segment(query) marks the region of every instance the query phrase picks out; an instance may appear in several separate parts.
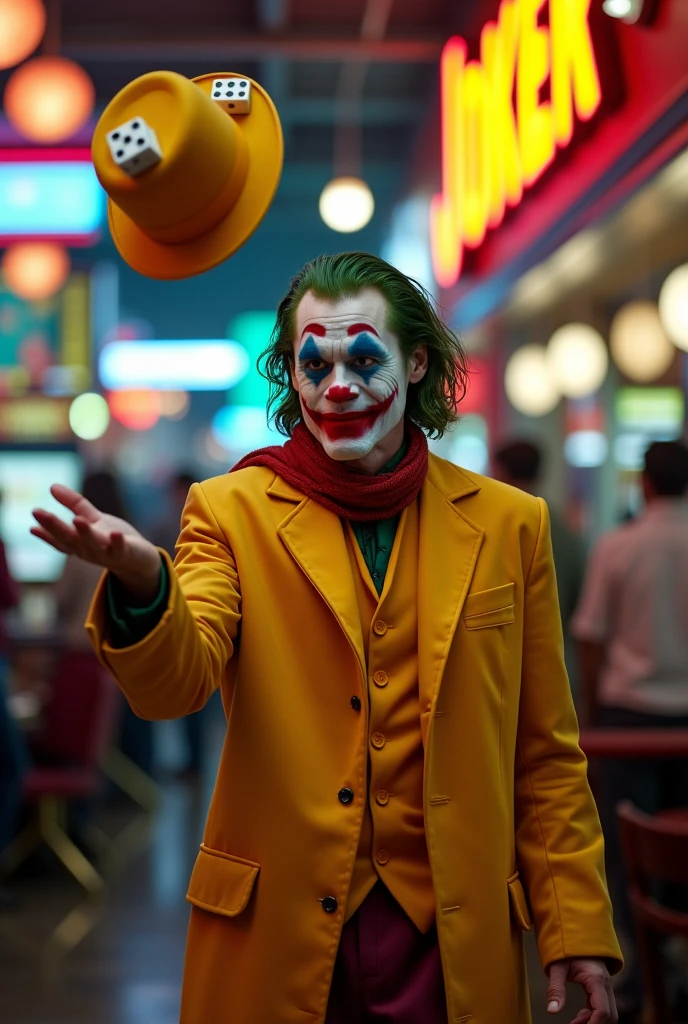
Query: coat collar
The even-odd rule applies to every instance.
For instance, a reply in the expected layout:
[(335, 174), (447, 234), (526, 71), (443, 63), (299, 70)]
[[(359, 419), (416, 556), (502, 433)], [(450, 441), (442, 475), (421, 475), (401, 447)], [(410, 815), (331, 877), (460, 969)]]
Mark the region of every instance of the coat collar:
[[(419, 687), (422, 713), (434, 709), (445, 664), (464, 601), (472, 580), (485, 531), (468, 518), (460, 506), (463, 499), (478, 492), (482, 486), (476, 476), (431, 454), (426, 478), (420, 491), (420, 527), (418, 591)], [(294, 504), (278, 527), (280, 537), (297, 563), (316, 588), (344, 630), (365, 675), (365, 659), (356, 594), (344, 534), (338, 517), (276, 475), (266, 490), (269, 497)]]

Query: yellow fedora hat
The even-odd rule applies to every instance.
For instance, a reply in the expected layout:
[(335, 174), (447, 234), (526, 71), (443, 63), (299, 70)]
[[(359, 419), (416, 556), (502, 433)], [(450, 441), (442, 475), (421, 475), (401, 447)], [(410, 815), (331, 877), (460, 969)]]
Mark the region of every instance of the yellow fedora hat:
[[(217, 72), (190, 79), (174, 72), (160, 71), (142, 75), (122, 89), (107, 106), (97, 123), (92, 142), (92, 157), (97, 177), (108, 195), (108, 221), (114, 243), (126, 262), (143, 275), (160, 279), (179, 279), (213, 268), (237, 250), (255, 230), (268, 210), (280, 179), (283, 157), (283, 142), (279, 116), (268, 94), (258, 83), (238, 73)], [(140, 164), (136, 154), (127, 162), (125, 148), (117, 149), (118, 128), (141, 127), (149, 166), (141, 172), (131, 165)], [(219, 79), (243, 82), (250, 98), (250, 110), (245, 113), (232, 112), (242, 103), (227, 100), (232, 85), (218, 89)], [(130, 150), (140, 139), (130, 139), (130, 133), (124, 135)]]

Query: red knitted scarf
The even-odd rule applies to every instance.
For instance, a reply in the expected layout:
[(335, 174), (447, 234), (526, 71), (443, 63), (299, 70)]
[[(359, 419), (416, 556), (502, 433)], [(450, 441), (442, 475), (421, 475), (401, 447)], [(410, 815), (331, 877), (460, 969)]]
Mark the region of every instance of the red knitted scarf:
[(391, 472), (372, 475), (350, 468), (345, 461), (337, 461), (328, 456), (322, 446), (302, 422), (297, 424), (290, 439), (282, 446), (271, 446), (249, 453), (233, 467), (232, 472), (251, 466), (268, 466), (287, 482), (338, 516), (356, 521), (382, 520), (395, 516), (416, 499), (426, 475), (428, 464), (428, 449), (426, 437), (416, 425), (407, 420), (406, 427), (408, 449), (402, 460)]

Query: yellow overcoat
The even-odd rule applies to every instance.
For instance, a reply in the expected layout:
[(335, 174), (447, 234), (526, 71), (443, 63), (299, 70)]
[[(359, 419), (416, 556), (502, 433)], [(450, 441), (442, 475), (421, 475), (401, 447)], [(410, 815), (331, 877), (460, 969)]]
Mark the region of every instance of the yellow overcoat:
[[(105, 600), (102, 580), (86, 623), (95, 647), (138, 715), (154, 720), (178, 717), (201, 708), (219, 685), (229, 725), (204, 837), (187, 895), (191, 908), (181, 1012), (181, 1024), (323, 1024), (364, 808), (368, 738), (366, 666), (352, 575), (341, 520), (264, 467), (252, 467), (193, 486), (186, 504), (167, 611), (153, 633), (135, 646), (115, 651), (104, 639)], [(602, 833), (590, 790), (565, 668), (547, 508), (542, 500), (433, 457), (421, 491), (418, 592), (407, 597), (418, 602), (419, 710), (424, 748), (424, 811), (450, 1024), (528, 1024), (530, 1016), (522, 937), (533, 917), (542, 965), (573, 955), (608, 956), (613, 971), (622, 967), (604, 876)], [(344, 785), (354, 789), (355, 801), (343, 806), (336, 796)], [(325, 896), (337, 899), (336, 913), (323, 912)], [(364, 706), (357, 714), (349, 702), (356, 694)]]

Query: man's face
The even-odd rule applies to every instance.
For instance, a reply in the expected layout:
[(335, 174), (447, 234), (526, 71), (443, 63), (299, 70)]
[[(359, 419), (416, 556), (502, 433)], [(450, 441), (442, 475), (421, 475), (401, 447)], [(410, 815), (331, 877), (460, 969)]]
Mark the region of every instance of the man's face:
[(408, 383), (414, 376), (414, 368), (406, 364), (397, 337), (387, 329), (387, 303), (379, 291), (369, 288), (355, 295), (335, 300), (319, 299), (308, 291), (297, 307), (293, 383), (298, 392), (305, 424), (334, 460), (349, 460), (363, 458), (399, 423), (404, 413)]

